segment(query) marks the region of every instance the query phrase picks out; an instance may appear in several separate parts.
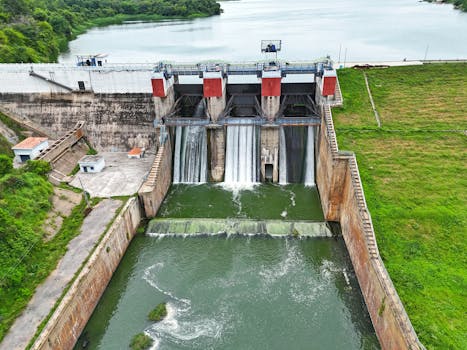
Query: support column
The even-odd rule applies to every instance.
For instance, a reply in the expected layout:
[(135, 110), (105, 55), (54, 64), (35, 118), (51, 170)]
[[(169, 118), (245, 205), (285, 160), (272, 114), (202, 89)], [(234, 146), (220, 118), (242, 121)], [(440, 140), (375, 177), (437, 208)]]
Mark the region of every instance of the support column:
[(159, 124), (162, 117), (166, 116), (173, 106), (175, 102), (174, 89), (173, 85), (174, 83), (174, 77), (168, 77), (162, 72), (158, 72), (153, 74), (151, 80), (153, 95), (153, 100), (155, 109), (156, 119), (155, 124)]
[(271, 122), (274, 121), (278, 112), (280, 107), (281, 87), (281, 71), (277, 69), (278, 70), (262, 70), (262, 82), (261, 93), (262, 95), (261, 100), (262, 110), (267, 119)]
[(208, 129), (208, 139), (209, 141), (208, 146), (209, 172), (209, 176), (211, 181), (216, 182), (222, 182), (224, 177), (225, 165), (225, 129), (221, 126), (216, 126), (213, 128)]
[(275, 125), (269, 126), (261, 126), (261, 133), (260, 137), (261, 141), (261, 181), (271, 181), (277, 183), (279, 179), (279, 152), (280, 136), (279, 132), (280, 130), (279, 126)]
[(215, 71), (213, 72), (203, 72), (203, 94), (206, 99), (208, 112), (210, 116), (212, 122), (216, 123), (221, 114), (224, 110), (226, 106), (226, 78), (223, 77), (223, 71)]
[(322, 103), (328, 102), (334, 98), (335, 96), (337, 80), (337, 76), (336, 72), (333, 68), (332, 70), (324, 70), (322, 77), (315, 76), (317, 77), (315, 79), (318, 89), (316, 89), (316, 101)]

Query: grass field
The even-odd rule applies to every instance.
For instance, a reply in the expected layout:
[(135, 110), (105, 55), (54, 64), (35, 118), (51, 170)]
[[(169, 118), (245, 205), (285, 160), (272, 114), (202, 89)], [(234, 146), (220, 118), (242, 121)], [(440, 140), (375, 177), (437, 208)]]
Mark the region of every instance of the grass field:
[(382, 125), (378, 128), (369, 100), (362, 71), (349, 69), (339, 71), (339, 77), (344, 99), (344, 107), (332, 109), (340, 150), (352, 150), (356, 153), (368, 205), (372, 216), (381, 255), (418, 335), (423, 344), (429, 349), (467, 349), (467, 319), (466, 315), (467, 287), (467, 245), (466, 241), (467, 213), (467, 133), (467, 64), (434, 64), (432, 65), (397, 67), (365, 71)]

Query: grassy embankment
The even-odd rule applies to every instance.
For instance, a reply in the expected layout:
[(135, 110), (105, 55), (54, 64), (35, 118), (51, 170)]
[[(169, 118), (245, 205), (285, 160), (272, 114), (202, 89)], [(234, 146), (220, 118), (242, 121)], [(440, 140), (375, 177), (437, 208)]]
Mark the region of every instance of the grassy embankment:
[(365, 85), (362, 71), (346, 70), (338, 72), (344, 99), (344, 108), (332, 110), (340, 149), (354, 151), (357, 157), (367, 201), (372, 216), (381, 255), (420, 339), (428, 349), (467, 349), (467, 320), (465, 310), (465, 303), (467, 299), (467, 245), (466, 241), (467, 213), (467, 153), (467, 64), (433, 65), (402, 67), (366, 71), (375, 103), (382, 122), (382, 128), (378, 129), (371, 107)]
[[(44, 241), (43, 223), (51, 206), (52, 186), (44, 177), (40, 168), (30, 166), (19, 170), (9, 169), (0, 175), (0, 342), (8, 329), (27, 304), (33, 294), (35, 289), (49, 274), (55, 267), (66, 251), (67, 244), (78, 233), (84, 218), (84, 201), (72, 210), (71, 216), (65, 217), (61, 228), (54, 238), (48, 241)], [(0, 136), (0, 155), (5, 155), (12, 159), (11, 146), (4, 138)], [(10, 127), (18, 132), (22, 129), (16, 125), (9, 123)]]

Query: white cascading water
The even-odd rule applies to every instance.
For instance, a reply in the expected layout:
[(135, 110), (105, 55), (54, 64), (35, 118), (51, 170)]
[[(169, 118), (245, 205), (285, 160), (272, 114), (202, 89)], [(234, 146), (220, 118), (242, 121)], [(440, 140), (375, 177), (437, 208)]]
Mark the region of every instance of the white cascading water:
[(199, 126), (177, 126), (176, 131), (176, 138), (174, 154), (174, 168), (173, 183), (203, 183), (207, 181), (207, 137), (206, 128)]
[(285, 132), (283, 127), (281, 127), (280, 132), (280, 142), (279, 149), (280, 153), (279, 156), (279, 184), (282, 185), (286, 185), (287, 183), (287, 156), (286, 143)]
[(306, 156), (305, 173), (305, 177), (304, 182), (305, 186), (315, 186), (315, 164), (314, 160), (315, 156), (314, 151), (314, 126), (308, 126), (307, 145)]
[(257, 151), (256, 130), (255, 126), (249, 125), (236, 125), (227, 127), (227, 138), (225, 164), (225, 180), (224, 182), (227, 187), (249, 187), (257, 181)]

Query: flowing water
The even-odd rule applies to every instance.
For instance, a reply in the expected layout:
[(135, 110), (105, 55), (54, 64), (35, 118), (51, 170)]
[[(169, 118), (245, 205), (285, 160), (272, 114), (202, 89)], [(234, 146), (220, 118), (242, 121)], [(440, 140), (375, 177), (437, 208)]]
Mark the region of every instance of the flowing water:
[(315, 146), (314, 127), (309, 126), (307, 132), (308, 132), (307, 137), (306, 159), (305, 164), (305, 169), (304, 182), (305, 186), (315, 186)]
[[(227, 137), (225, 161), (225, 178), (224, 185), (230, 188), (249, 188), (257, 182), (257, 170), (258, 166), (257, 151), (257, 131), (255, 126), (248, 125), (227, 126)], [(242, 119), (237, 122), (242, 122)]]
[(69, 44), (70, 50), (59, 58), (60, 62), (75, 62), (76, 55), (103, 52), (109, 54), (108, 62), (156, 62), (161, 60), (184, 61), (193, 61), (219, 59), (232, 61), (261, 59), (260, 41), (264, 39), (283, 39), (283, 50), (278, 56), (290, 60), (310, 60), (329, 54), (336, 61), (344, 62), (359, 61), (416, 59), (467, 58), (467, 41), (467, 14), (453, 9), (452, 5), (443, 5), (412, 0), (314, 0), (242, 0), (221, 2), (224, 13), (219, 16), (190, 20), (170, 20), (154, 23), (133, 23), (92, 29)]
[(178, 126), (176, 129), (173, 170), (173, 181), (175, 184), (182, 183), (203, 183), (207, 181), (207, 135), (205, 127), (195, 126)]
[[(378, 349), (379, 345), (374, 333), (342, 240), (312, 238), (306, 240), (257, 238), (223, 238), (219, 237), (201, 238), (153, 237), (138, 235), (133, 241), (91, 318), (75, 349), (81, 349), (83, 338), (90, 342), (87, 349), (127, 349), (132, 336), (143, 331), (154, 339), (157, 349), (236, 349), (347, 349)], [(162, 301), (167, 303), (168, 315), (162, 322), (154, 323), (147, 320), (148, 312)]]

